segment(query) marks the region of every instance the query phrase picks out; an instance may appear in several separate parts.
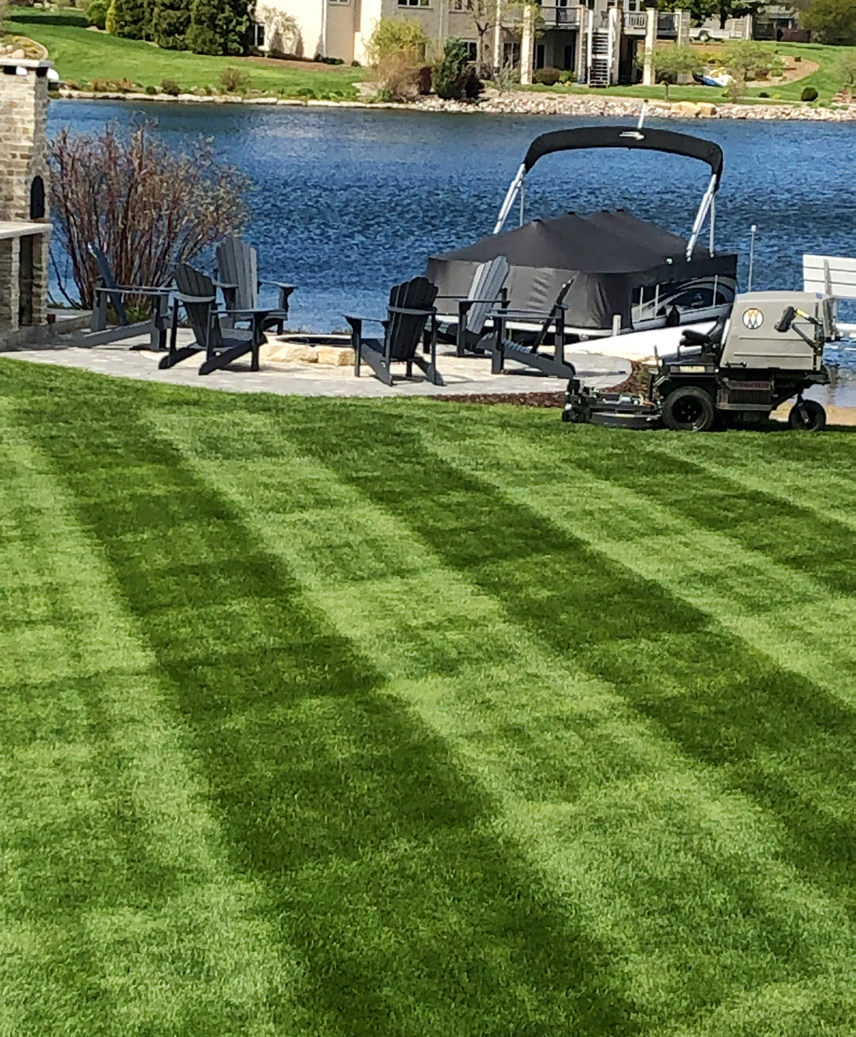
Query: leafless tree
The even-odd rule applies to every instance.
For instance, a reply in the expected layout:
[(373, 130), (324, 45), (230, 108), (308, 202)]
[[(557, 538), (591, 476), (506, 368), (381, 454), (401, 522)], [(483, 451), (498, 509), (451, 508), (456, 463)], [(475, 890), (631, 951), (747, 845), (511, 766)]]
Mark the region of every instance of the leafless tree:
[(53, 142), (51, 187), (53, 216), (60, 240), (68, 254), (82, 306), (92, 306), (95, 271), (86, 247), (93, 242), (101, 245), (120, 284), (161, 285), (167, 282), (176, 263), (190, 260), (227, 234), (241, 231), (249, 215), (244, 197), (249, 181), (235, 169), (216, 164), (210, 141), (202, 139), (190, 151), (175, 153), (147, 126), (136, 128), (126, 138), (112, 125), (99, 134), (72, 133), (62, 129)]

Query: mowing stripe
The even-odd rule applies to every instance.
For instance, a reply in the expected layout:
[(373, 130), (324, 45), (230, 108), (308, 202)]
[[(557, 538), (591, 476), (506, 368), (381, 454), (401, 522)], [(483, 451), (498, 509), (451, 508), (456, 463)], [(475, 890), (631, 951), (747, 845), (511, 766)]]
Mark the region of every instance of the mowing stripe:
[[(534, 494), (525, 472), (537, 470), (538, 446), (506, 434), (501, 455), (494, 454), (489, 469), (479, 459), (487, 448), (475, 435), (465, 443), (426, 436), (436, 453), (502, 494), (512, 503), (549, 522), (553, 530), (573, 536), (608, 558), (717, 621), (709, 636), (698, 632), (686, 640), (687, 663), (667, 655), (650, 634), (629, 647), (612, 643), (609, 658), (578, 648), (603, 673), (609, 673), (644, 711), (659, 720), (684, 750), (723, 768), (726, 779), (778, 812), (791, 831), (785, 845), (792, 860), (836, 896), (846, 895), (852, 912), (856, 907), (856, 867), (851, 850), (855, 808), (849, 791), (856, 780), (850, 747), (856, 732), (853, 704), (853, 653), (849, 645), (828, 649), (832, 661), (823, 659), (824, 638), (853, 626), (854, 602), (822, 590), (800, 574), (792, 574), (720, 536), (691, 528), (649, 499), (563, 462), (556, 463), (553, 484), (538, 483)], [(777, 664), (772, 670), (747, 655), (739, 642), (745, 642)], [(770, 605), (770, 587), (787, 587), (784, 610)], [(708, 660), (708, 686), (698, 685), (698, 661)], [(633, 591), (644, 603), (651, 593), (643, 585)], [(560, 613), (563, 599), (559, 591), (550, 602)], [(732, 641), (715, 633), (718, 627), (730, 633)], [(802, 675), (803, 683), (788, 677), (788, 672)], [(651, 524), (663, 532), (650, 536)], [(819, 634), (810, 628), (815, 616)], [(556, 535), (543, 531), (545, 541)]]
[[(740, 992), (749, 974), (763, 982), (793, 976), (795, 947), (811, 958), (803, 996), (812, 1001), (812, 973), (823, 961), (837, 974), (839, 964), (853, 960), (853, 931), (839, 905), (807, 884), (779, 859), (776, 822), (743, 796), (724, 789), (713, 770), (682, 758), (651, 722), (639, 718), (608, 683), (588, 676), (505, 616), (499, 602), (428, 551), (418, 529), (371, 500), (371, 485), (348, 486), (341, 473), (354, 473), (352, 454), (321, 462), (342, 429), (332, 428), (315, 457), (302, 454), (283, 440), (277, 415), (255, 425), (251, 442), (229, 441), (224, 462), (220, 448), (226, 429), (199, 422), (196, 428), (158, 412), (149, 416), (157, 431), (168, 434), (211, 487), (229, 495), (274, 554), (284, 558), (339, 630), (358, 641), (388, 678), (387, 693), (406, 702), (448, 743), (467, 768), (503, 807), (497, 830), (543, 874), (550, 890), (611, 952), (645, 1025), (658, 1028), (677, 1013), (691, 1020), (698, 1011)], [(309, 512), (270, 492), (278, 471), (285, 470), (303, 505), (308, 485), (316, 502), (338, 502)], [(752, 949), (763, 948), (761, 972)], [(703, 1021), (684, 1032), (707, 1032)], [(276, 441), (276, 462), (265, 458)]]
[[(776, 560), (763, 551), (750, 549), (727, 533), (712, 531), (686, 517), (671, 501), (665, 505), (621, 484), (621, 478), (603, 479), (593, 474), (590, 465), (556, 459), (552, 486), (538, 480), (534, 498), (529, 474), (544, 456), (538, 445), (524, 439), (507, 437), (490, 471), (475, 459), (488, 444), (479, 442), (477, 434), (465, 445), (426, 435), (426, 442), (437, 456), (498, 490), (516, 503), (530, 509), (562, 531), (571, 534), (645, 579), (665, 586), (672, 595), (715, 619), (724, 629), (764, 653), (785, 670), (796, 672), (851, 708), (856, 706), (856, 642), (839, 640), (835, 635), (852, 626), (856, 617), (856, 599), (832, 590), (821, 581)], [(580, 492), (569, 493), (568, 486), (581, 487)]]
[[(801, 461), (789, 461), (770, 450), (772, 437), (758, 435), (755, 442), (747, 443), (743, 436), (740, 443), (744, 463), (738, 466), (723, 459), (721, 450), (699, 441), (699, 437), (692, 437), (692, 451), (679, 437), (666, 439), (659, 436), (649, 452), (663, 453), (682, 460), (700, 472), (710, 472), (717, 478), (727, 479), (741, 489), (746, 488), (784, 502), (793, 508), (811, 511), (826, 523), (837, 523), (851, 531), (856, 531), (856, 514), (854, 510), (853, 491), (856, 467), (842, 473), (840, 457), (836, 456), (837, 470), (832, 470), (821, 456), (811, 456)], [(775, 477), (764, 475), (771, 465), (775, 463)]]
[(0, 446), (0, 527), (4, 533), (0, 553), (0, 673), (5, 750), (2, 754), (4, 909), (0, 1030), (5, 1035), (166, 1033), (267, 1035), (304, 1032), (289, 999), (299, 975), (295, 959), (286, 957), (261, 915), (257, 890), (226, 867), (220, 831), (206, 807), (207, 792), (184, 753), (185, 734), (169, 713), (152, 656), (144, 648), (96, 546), (74, 519), (74, 502), (4, 406), (0, 411), (4, 434)]
[[(306, 954), (304, 1007), (318, 1022), (316, 1033), (472, 1037), (489, 1034), (636, 1034), (635, 1009), (613, 977), (604, 949), (559, 912), (531, 873), (494, 833), (492, 802), (459, 769), (443, 742), (380, 688), (378, 675), (349, 640), (337, 634), (275, 556), (261, 549), (255, 529), (238, 521), (228, 500), (203, 485), (135, 413), (136, 394), (123, 392), (121, 399), (91, 394), (83, 413), (56, 435), (46, 421), (37, 432), (76, 495), (81, 515), (98, 540), (126, 600), (165, 674), (164, 695), (172, 695), (189, 722), (182, 741), (206, 776), (207, 794), (216, 802), (235, 868), (259, 885), (261, 906)], [(176, 536), (192, 531), (196, 562), (157, 565), (146, 545)], [(202, 417), (198, 431), (210, 445), (220, 437), (214, 414), (197, 411), (181, 416), (178, 440), (192, 417)], [(279, 467), (279, 495), (310, 493), (314, 487), (285, 484)], [(254, 439), (252, 414), (242, 431), (228, 412), (223, 425)], [(30, 402), (34, 417), (50, 399)]]
[[(596, 442), (586, 432), (561, 450), (562, 455), (572, 454), (577, 478), (581, 469), (607, 482), (619, 484), (647, 498), (653, 496), (665, 503), (674, 515), (681, 516), (693, 528), (707, 529), (787, 567), (793, 573), (802, 572), (835, 593), (849, 595), (856, 593), (856, 570), (851, 561), (856, 555), (856, 533), (846, 524), (824, 518), (811, 508), (750, 488), (747, 484), (712, 472), (701, 475), (691, 460), (678, 455), (678, 450), (657, 450), (660, 441), (667, 446), (671, 437), (657, 434), (643, 451), (646, 463), (627, 465), (627, 434)], [(806, 497), (810, 485), (819, 476), (807, 462), (802, 497)], [(555, 427), (546, 438), (551, 441), (568, 429)], [(750, 434), (736, 435), (735, 445)]]

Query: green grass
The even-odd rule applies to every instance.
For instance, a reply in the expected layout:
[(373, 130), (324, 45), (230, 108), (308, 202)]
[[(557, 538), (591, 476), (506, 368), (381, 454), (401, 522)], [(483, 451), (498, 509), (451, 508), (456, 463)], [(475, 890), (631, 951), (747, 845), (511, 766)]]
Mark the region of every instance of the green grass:
[(856, 647), (856, 460), (853, 433), (637, 433), (563, 425), (555, 412), (406, 400), (380, 402), (252, 396), (124, 382), (0, 359), (0, 843), (3, 847), (0, 1030), (4, 1037), (435, 1037), (853, 1037), (856, 955)]
[(67, 9), (61, 12), (11, 7), (9, 23), (12, 32), (30, 37), (45, 45), (61, 76), (84, 86), (96, 79), (116, 81), (126, 79), (141, 85), (158, 87), (164, 78), (175, 79), (184, 91), (219, 88), (221, 71), (227, 67), (240, 67), (250, 72), (252, 89), (270, 94), (279, 93), (285, 96), (303, 96), (352, 98), (357, 95), (353, 85), (365, 76), (364, 70), (347, 66), (334, 66), (306, 62), (301, 68), (287, 67), (278, 63), (261, 64), (251, 59), (228, 57), (211, 57), (160, 49), (144, 42), (119, 39), (106, 34), (88, 30), (85, 16)]
[[(819, 68), (810, 75), (790, 83), (781, 83), (775, 79), (748, 88), (744, 100), (751, 103), (797, 102), (805, 86), (811, 86), (818, 90), (818, 102), (827, 103), (842, 89), (843, 82), (834, 72), (836, 57), (848, 48), (815, 44), (762, 43), (758, 44), (779, 54), (795, 57), (818, 64)], [(534, 86), (525, 89), (550, 92), (585, 94), (603, 94), (659, 100), (664, 100), (664, 87), (619, 86), (593, 91), (588, 88), (574, 85), (558, 85), (554, 87)], [(686, 86), (670, 86), (668, 101), (728, 102), (727, 92), (724, 88), (690, 85)], [(699, 48), (707, 53), (716, 53), (718, 47), (708, 44)], [(758, 97), (762, 92), (771, 95), (768, 99)]]

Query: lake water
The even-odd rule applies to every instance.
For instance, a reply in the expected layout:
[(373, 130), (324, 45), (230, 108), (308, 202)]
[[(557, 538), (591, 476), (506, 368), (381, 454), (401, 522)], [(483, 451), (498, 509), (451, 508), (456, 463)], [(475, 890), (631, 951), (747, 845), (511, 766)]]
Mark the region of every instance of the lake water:
[[(531, 140), (540, 133), (587, 122), (566, 117), (432, 114), (382, 110), (57, 101), (50, 106), (50, 128), (96, 131), (109, 121), (125, 127), (143, 119), (156, 122), (160, 134), (180, 148), (201, 134), (213, 138), (218, 158), (241, 169), (252, 181), (252, 219), (245, 236), (261, 250), (261, 275), (297, 284), (292, 307), (293, 326), (318, 331), (344, 327), (342, 312), (379, 313), (394, 282), (423, 272), (427, 255), (466, 244), (490, 232), (505, 191)], [(802, 252), (856, 255), (856, 198), (853, 153), (856, 129), (852, 123), (722, 121), (659, 124), (715, 140), (725, 151), (724, 175), (718, 201), (716, 248), (741, 253), (740, 277), (745, 285), (750, 224), (758, 227), (754, 275), (755, 288), (800, 288)], [(527, 216), (621, 207), (687, 236), (708, 176), (708, 166), (689, 159), (650, 153), (591, 151), (553, 155), (542, 160), (527, 180)]]

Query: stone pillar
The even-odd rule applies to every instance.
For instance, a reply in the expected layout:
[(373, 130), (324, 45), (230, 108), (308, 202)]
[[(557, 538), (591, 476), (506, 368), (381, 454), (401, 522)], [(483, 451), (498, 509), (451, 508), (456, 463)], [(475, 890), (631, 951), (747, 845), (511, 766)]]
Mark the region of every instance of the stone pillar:
[[(49, 242), (50, 228), (48, 224), (49, 178), (47, 132), (48, 86), (48, 69), (52, 67), (50, 62), (1, 58), (0, 63), (0, 185), (0, 222), (46, 224), (44, 232), (33, 233), (33, 228), (21, 230), (28, 239), (25, 243), (10, 239), (0, 241), (0, 300), (6, 300), (3, 305), (4, 320), (8, 309), (11, 326), (17, 326), (20, 301), (20, 264), (22, 247), (27, 256), (25, 285), (29, 298), (24, 300), (25, 319), (37, 325), (46, 323), (48, 299)], [(32, 278), (29, 277), (29, 254), (32, 254)]]
[(0, 239), (0, 330), (18, 328), (19, 294), (19, 240), (15, 238)]
[(532, 85), (534, 51), (534, 26), (536, 10), (536, 5), (531, 3), (523, 3), (523, 14), (520, 63), (520, 81), (522, 85)]
[(658, 19), (658, 12), (656, 6), (647, 6), (646, 11), (646, 27), (644, 49), (642, 86), (653, 86), (655, 82), (654, 59), (654, 50), (656, 46)]
[(679, 9), (674, 11), (676, 34), (676, 41), (678, 45), (688, 45), (690, 41), (690, 24), (691, 20), (690, 11), (683, 9)]

